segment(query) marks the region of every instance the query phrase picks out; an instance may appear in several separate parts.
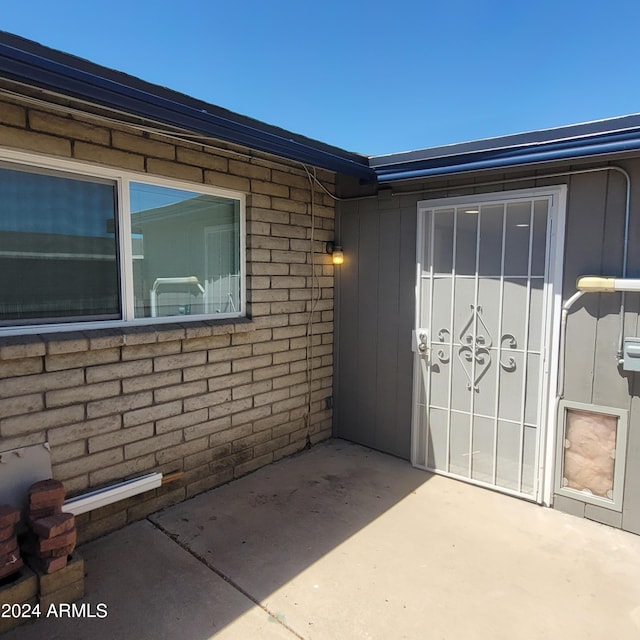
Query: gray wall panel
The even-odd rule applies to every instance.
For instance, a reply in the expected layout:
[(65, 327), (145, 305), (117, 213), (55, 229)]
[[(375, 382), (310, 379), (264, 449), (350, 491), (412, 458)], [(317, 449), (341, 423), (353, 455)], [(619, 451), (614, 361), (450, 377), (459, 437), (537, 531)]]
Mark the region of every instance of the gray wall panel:
[[(620, 294), (586, 294), (570, 314), (567, 331), (566, 374), (565, 397), (568, 399), (629, 410), (624, 499), (621, 526), (626, 530), (640, 534), (640, 384), (636, 375), (625, 372), (617, 365), (616, 356), (618, 344)], [(565, 299), (575, 291), (575, 276), (588, 274), (621, 275), (624, 225), (625, 191), (626, 183), (618, 173), (603, 172), (599, 174), (573, 177), (570, 185), (565, 258)], [(634, 161), (623, 165), (631, 172), (632, 180), (631, 215), (628, 276), (633, 277), (640, 274), (637, 248), (640, 235), (640, 162)], [(639, 294), (626, 294), (625, 335), (638, 336)], [(605, 520), (601, 517), (593, 518), (620, 527), (620, 518), (612, 512), (611, 517)], [(588, 506), (587, 517), (594, 511)]]
[[(619, 325), (620, 294), (606, 294), (592, 297), (599, 303), (594, 321), (596, 325), (594, 369), (593, 389), (591, 401), (596, 404), (628, 409), (630, 404), (629, 389), (629, 375), (618, 368), (616, 355), (618, 343)], [(621, 275), (622, 269), (625, 196), (626, 183), (623, 176), (613, 172), (603, 173), (607, 180), (605, 195), (605, 215), (603, 220), (601, 250), (601, 264), (599, 273)]]
[(400, 221), (401, 225), (400, 283), (398, 317), (399, 326), (398, 371), (396, 382), (397, 390), (397, 399), (395, 432), (396, 452), (403, 452), (403, 457), (410, 458), (411, 444), (411, 433), (413, 369), (413, 353), (411, 349), (411, 334), (414, 324), (415, 305), (416, 243), (417, 223), (416, 204), (410, 207), (402, 209)]
[[(602, 236), (604, 227), (607, 177), (605, 172), (572, 176), (570, 180), (567, 212), (565, 244), (564, 297), (565, 300), (575, 292), (575, 283), (578, 276), (588, 274), (597, 275), (601, 273), (602, 248)], [(573, 400), (588, 403), (592, 401), (592, 393), (595, 357), (594, 348), (596, 336), (598, 307), (598, 295), (585, 295), (571, 310), (567, 325), (566, 342), (566, 367), (565, 396)]]
[[(595, 346), (594, 374), (592, 403), (628, 409), (630, 404), (629, 389), (629, 375), (618, 368), (616, 353), (618, 347), (620, 294), (597, 295), (598, 304)], [(603, 174), (607, 177), (605, 213), (602, 235), (600, 274), (622, 275), (622, 270), (624, 223), (625, 195), (626, 183), (622, 175), (612, 172)]]
[(585, 503), (562, 496), (556, 496), (554, 503), (554, 507), (562, 512), (581, 517), (584, 517), (585, 513)]
[(597, 522), (618, 528), (622, 527), (622, 513), (607, 509), (591, 504), (587, 504), (585, 507), (584, 517)]
[(336, 405), (334, 433), (338, 436), (408, 459), (410, 455), (412, 371), (411, 333), (414, 315), (416, 198), (411, 207), (400, 212), (398, 198), (381, 201), (379, 211), (377, 201), (362, 200), (357, 211), (341, 209), (341, 240), (345, 253), (345, 265), (341, 266), (337, 291), (340, 327), (335, 336), (340, 346), (335, 389)]
[(625, 477), (622, 520), (622, 528), (640, 535), (640, 378), (639, 374), (634, 374), (633, 380), (630, 417), (628, 425), (627, 452), (627, 463)]
[(359, 215), (343, 215), (339, 221), (342, 246), (347, 248), (344, 265), (335, 268), (335, 284), (337, 293), (336, 308), (337, 316), (334, 320), (336, 346), (334, 352), (336, 357), (335, 366), (334, 396), (335, 400), (334, 422), (334, 434), (347, 438), (347, 433), (351, 435), (350, 439), (360, 442), (367, 434), (359, 432), (358, 412), (356, 403), (359, 362), (357, 349), (354, 348), (358, 341), (359, 319), (357, 306), (358, 294), (358, 258), (359, 236)]
[(378, 325), (380, 320), (378, 314), (379, 216), (366, 214), (360, 216), (359, 235), (358, 276), (358, 297), (356, 301), (359, 321), (356, 344), (359, 367), (357, 374), (357, 391), (356, 395), (358, 416), (358, 431), (369, 433), (373, 430), (375, 442), (376, 410), (375, 398), (378, 376), (377, 362), (378, 340)]
[(393, 452), (396, 448), (395, 437), (395, 409), (397, 405), (397, 391), (396, 378), (398, 374), (399, 322), (399, 295), (400, 273), (400, 227), (397, 213), (382, 212), (379, 216), (379, 244), (381, 248), (379, 259), (377, 284), (378, 290), (378, 316), (376, 345), (377, 357), (376, 365), (378, 376), (375, 392), (375, 437), (380, 449)]
[[(623, 508), (622, 528), (640, 535), (640, 374), (632, 374), (628, 381), (631, 395), (628, 438), (627, 445), (627, 465), (626, 469)], [(630, 240), (629, 247), (629, 277), (640, 277), (640, 253), (637, 249), (640, 245), (640, 162), (634, 162), (623, 165), (631, 173), (632, 179)], [(640, 309), (640, 294), (626, 294), (625, 335), (640, 336), (640, 317), (637, 313)]]

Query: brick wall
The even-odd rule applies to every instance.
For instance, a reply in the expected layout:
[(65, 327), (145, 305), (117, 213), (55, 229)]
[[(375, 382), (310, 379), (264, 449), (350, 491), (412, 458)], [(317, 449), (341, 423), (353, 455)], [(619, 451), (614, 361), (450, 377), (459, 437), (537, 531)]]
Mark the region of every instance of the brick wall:
[[(213, 149), (140, 132), (128, 126), (102, 124), (94, 117), (78, 118), (18, 100), (0, 100), (0, 149), (19, 149), (247, 192), (247, 319), (175, 324), (0, 338), (0, 451), (49, 441), (54, 475), (73, 494), (150, 471), (184, 471), (184, 477), (161, 488), (79, 517), (80, 538), (84, 541), (251, 471), (330, 436), (333, 359), (333, 268), (324, 252), (324, 242), (333, 239), (334, 208), (332, 200), (319, 190), (315, 191), (315, 275), (312, 271), (310, 186), (305, 171), (247, 150)], [(320, 170), (317, 177), (332, 190), (334, 175)], [(307, 366), (312, 372), (310, 415)], [(317, 300), (311, 300), (314, 275), (317, 287)], [(313, 305), (312, 336), (307, 327)]]

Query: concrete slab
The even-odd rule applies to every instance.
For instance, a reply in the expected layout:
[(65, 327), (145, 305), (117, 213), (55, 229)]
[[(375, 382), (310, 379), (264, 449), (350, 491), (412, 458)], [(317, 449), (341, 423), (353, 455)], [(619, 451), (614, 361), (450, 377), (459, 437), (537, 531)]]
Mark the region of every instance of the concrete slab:
[[(25, 624), (2, 637), (8, 640), (75, 640), (176, 639), (203, 640), (213, 637), (228, 640), (243, 638), (266, 638), (270, 640), (294, 640), (295, 636), (279, 623), (150, 523), (142, 521), (82, 547), (87, 572), (85, 597), (77, 603), (89, 606), (79, 617), (46, 617), (46, 611), (36, 622)], [(98, 616), (100, 603), (106, 605), (107, 617), (87, 617), (87, 611)]]
[(257, 600), (303, 638), (334, 640), (338, 638), (417, 638), (484, 639), (594, 638), (638, 639), (640, 631), (640, 538), (632, 535), (456, 481), (420, 472), (401, 460), (335, 440), (152, 517), (156, 523)]
[(54, 639), (179, 638), (187, 640), (299, 638), (312, 640), (371, 639), (531, 640), (564, 638), (634, 640), (640, 636), (640, 537), (415, 469), (406, 462), (340, 441), (332, 441), (155, 515), (147, 522), (139, 523), (82, 547), (88, 570), (86, 603), (108, 605), (107, 619), (43, 620), (5, 635), (8, 640)]

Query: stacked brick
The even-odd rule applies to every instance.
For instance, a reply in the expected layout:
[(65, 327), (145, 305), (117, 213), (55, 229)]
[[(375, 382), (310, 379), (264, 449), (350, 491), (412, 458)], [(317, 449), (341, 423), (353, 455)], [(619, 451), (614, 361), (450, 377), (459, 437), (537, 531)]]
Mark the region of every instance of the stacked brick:
[(75, 551), (64, 568), (49, 574), (38, 573), (38, 600), (42, 611), (48, 611), (50, 604), (72, 603), (85, 595), (84, 559)]
[(77, 538), (74, 515), (61, 511), (65, 496), (65, 489), (61, 482), (53, 480), (45, 480), (36, 483), (29, 488), (29, 503), (28, 522), (32, 531), (27, 540), (27, 551), (29, 555), (29, 563), (41, 573), (48, 574), (58, 571), (66, 567), (69, 555), (73, 552)]
[(0, 505), (0, 579), (10, 576), (20, 570), (23, 564), (18, 545), (16, 531), (16, 526), (20, 520), (20, 510), (10, 505)]

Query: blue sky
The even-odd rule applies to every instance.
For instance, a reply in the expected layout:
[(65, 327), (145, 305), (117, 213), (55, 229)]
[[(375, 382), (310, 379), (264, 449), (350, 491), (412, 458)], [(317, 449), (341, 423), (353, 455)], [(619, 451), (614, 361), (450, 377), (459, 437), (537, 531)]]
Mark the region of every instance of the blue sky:
[(264, 121), (346, 149), (374, 155), (463, 141), (640, 112), (640, 49), (638, 31), (640, 4), (635, 0), (582, 1), (454, 0), (435, 2), (428, 0), (325, 0), (318, 2), (283, 0), (181, 0), (127, 1), (31, 0), (27, 3), (2, 2), (0, 28)]

